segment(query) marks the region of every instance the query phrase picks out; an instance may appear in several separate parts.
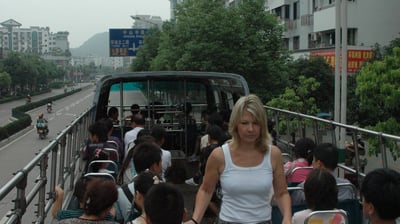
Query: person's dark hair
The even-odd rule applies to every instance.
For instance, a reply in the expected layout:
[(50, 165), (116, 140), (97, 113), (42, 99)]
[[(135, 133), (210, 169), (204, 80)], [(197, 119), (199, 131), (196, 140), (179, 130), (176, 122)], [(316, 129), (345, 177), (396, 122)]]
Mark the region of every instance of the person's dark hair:
[(313, 158), (313, 152), (316, 145), (312, 139), (308, 138), (304, 138), (297, 140), (294, 147), (294, 151), (296, 158), (303, 158), (307, 160), (309, 165), (311, 165)]
[(148, 170), (145, 170), (134, 177), (133, 181), (134, 183), (134, 189), (139, 192), (143, 195), (146, 195), (149, 189), (153, 186), (155, 181), (155, 177), (159, 179), (157, 180), (161, 180), (161, 178), (155, 173)]
[(132, 117), (132, 122), (136, 123), (138, 125), (145, 125), (145, 117), (141, 114), (134, 114)]
[(159, 125), (155, 125), (151, 130), (151, 134), (155, 139), (157, 143), (161, 143), (162, 139), (166, 137), (166, 132), (165, 128)]
[(223, 123), (224, 123), (222, 116), (217, 112), (215, 112), (211, 114), (208, 117), (208, 124), (211, 125), (218, 125), (219, 127), (223, 127)]
[(144, 206), (146, 213), (152, 224), (181, 224), (182, 222), (184, 211), (184, 199), (182, 193), (172, 185), (165, 183), (161, 183), (153, 186), (148, 192), (145, 197)]
[(108, 138), (108, 132), (107, 127), (103, 122), (97, 121), (96, 122), (90, 125), (88, 129), (88, 130), (91, 135), (96, 135), (98, 138), (100, 143), (101, 142), (106, 142)]
[(365, 201), (372, 204), (377, 214), (381, 219), (386, 220), (393, 220), (400, 216), (400, 174), (394, 170), (386, 168), (380, 168), (374, 170), (367, 174), (362, 183), (360, 192)]
[(156, 144), (152, 142), (144, 142), (135, 146), (133, 153), (133, 160), (136, 172), (139, 173), (144, 171), (149, 168), (154, 164), (156, 163), (156, 164), (160, 163), (162, 153), (160, 147)]
[[(93, 152), (93, 159), (90, 161), (103, 160), (109, 160), (109, 154), (105, 151), (99, 148)], [(102, 163), (99, 162), (97, 163), (92, 164), (91, 168), (92, 168), (91, 172), (99, 172), (100, 168), (102, 164)]]
[(313, 155), (314, 155), (315, 160), (319, 160), (323, 163), (325, 167), (333, 171), (337, 167), (339, 154), (337, 147), (330, 143), (321, 143), (315, 147)]
[(84, 199), (84, 206), (83, 211), (84, 209), (85, 214), (92, 215), (99, 215), (107, 209), (111, 208), (118, 198), (118, 191), (115, 183), (111, 180), (104, 178), (96, 178), (88, 183), (87, 188)]
[(111, 118), (116, 114), (118, 115), (118, 109), (115, 107), (110, 107), (107, 114), (108, 117)]
[(106, 127), (108, 131), (111, 131), (113, 128), (113, 121), (109, 118), (103, 118), (101, 119), (97, 122), (103, 123)]
[(76, 183), (74, 187), (74, 190), (73, 195), (77, 198), (79, 202), (84, 202), (84, 198), (87, 187), (87, 184), (93, 179), (89, 177), (86, 177), (82, 176)]
[(338, 190), (335, 178), (330, 172), (324, 169), (313, 169), (308, 175), (305, 181), (304, 186), (304, 191), (306, 203), (308, 208), (314, 211), (323, 210), (331, 210), (337, 207), (338, 199)]
[(139, 113), (140, 109), (139, 105), (137, 104), (132, 104), (130, 108), (132, 114), (136, 114)]
[(210, 139), (218, 141), (221, 146), (221, 144), (223, 133), (222, 128), (220, 126), (216, 125), (212, 125), (207, 128), (207, 133)]

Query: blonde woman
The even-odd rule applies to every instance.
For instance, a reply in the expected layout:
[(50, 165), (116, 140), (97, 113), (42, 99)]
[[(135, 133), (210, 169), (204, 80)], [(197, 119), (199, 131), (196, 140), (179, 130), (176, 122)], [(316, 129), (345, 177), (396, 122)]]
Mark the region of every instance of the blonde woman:
[(232, 137), (230, 141), (212, 152), (207, 162), (204, 179), (198, 191), (193, 216), (186, 224), (196, 224), (201, 223), (202, 218), (213, 194), (217, 182), (220, 181), (223, 195), (218, 224), (241, 223), (261, 223), (266, 224), (271, 223), (271, 207), (270, 203), (273, 190), (275, 199), (283, 215), (283, 223), (287, 224), (291, 224), (291, 206), (290, 197), (287, 190), (280, 148), (272, 145), (272, 139), (268, 131), (266, 114), (260, 99), (255, 95), (248, 95), (240, 98), (236, 103), (232, 111), (229, 123), (229, 131)]

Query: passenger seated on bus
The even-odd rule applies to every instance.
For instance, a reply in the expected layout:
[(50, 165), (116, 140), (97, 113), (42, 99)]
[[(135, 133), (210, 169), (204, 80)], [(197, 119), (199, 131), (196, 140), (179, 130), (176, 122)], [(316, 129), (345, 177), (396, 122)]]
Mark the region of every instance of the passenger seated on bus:
[(187, 184), (196, 186), (200, 184), (202, 180), (205, 170), (206, 163), (209, 156), (214, 149), (222, 145), (224, 143), (221, 141), (223, 134), (223, 132), (220, 126), (216, 125), (209, 125), (205, 136), (207, 137), (207, 145), (203, 148), (201, 149), (200, 156), (199, 168), (192, 178), (186, 180), (185, 183)]
[(137, 114), (133, 115), (131, 123), (132, 130), (129, 131), (125, 133), (124, 139), (125, 151), (125, 156), (127, 153), (128, 149), (132, 148), (134, 145), (134, 141), (136, 140), (138, 132), (143, 129), (144, 129), (145, 125), (145, 119), (143, 115), (141, 114)]
[(115, 125), (119, 125), (119, 121), (118, 119), (119, 115), (118, 110), (116, 107), (110, 107), (107, 114), (107, 117), (112, 120), (114, 126)]
[[(161, 176), (162, 171), (161, 158), (162, 153), (160, 147), (153, 142), (147, 140), (137, 144), (134, 149), (133, 157), (133, 161), (134, 167), (137, 173), (141, 173), (147, 169)], [(130, 183), (124, 184), (118, 189), (119, 193), (118, 199), (115, 205), (116, 212), (116, 216), (117, 220), (121, 221), (125, 221), (132, 220), (137, 217), (137, 211), (134, 210), (133, 201), (135, 193), (134, 184), (133, 180)], [(144, 136), (142, 137), (149, 139), (149, 136)], [(137, 139), (140, 140), (142, 136)]]
[(396, 223), (396, 217), (398, 222), (400, 218), (400, 173), (394, 170), (386, 168), (380, 168), (372, 171), (367, 174), (362, 183), (360, 192), (362, 201), (362, 205), (364, 217), (368, 219), (371, 224)]
[(131, 114), (132, 115), (130, 115), (125, 118), (125, 122), (126, 126), (131, 126), (132, 119), (136, 114), (140, 114), (141, 113), (140, 108), (140, 106), (139, 105), (135, 103), (136, 104), (132, 104), (130, 108)]
[[(109, 160), (109, 154), (105, 151), (104, 150), (99, 148), (95, 150), (93, 158), (89, 163), (88, 172), (101, 173), (105, 173), (114, 174), (116, 177), (115, 172), (119, 172), (116, 170), (110, 170), (108, 169), (109, 165), (109, 163), (105, 162), (95, 162), (98, 161), (105, 160)], [(115, 169), (117, 167), (111, 167)], [(91, 163), (94, 162), (96, 163)]]
[(284, 164), (284, 169), (286, 177), (287, 182), (289, 186), (294, 186), (304, 181), (311, 170), (303, 169), (305, 170), (300, 170), (296, 172), (292, 175), (293, 170), (298, 167), (307, 167), (311, 166), (313, 158), (313, 153), (315, 146), (314, 141), (308, 138), (304, 138), (297, 140), (295, 144), (293, 149), (294, 153), (296, 159), (294, 161), (290, 161)]
[[(292, 220), (292, 224), (303, 224), (307, 215), (314, 211), (332, 210), (337, 209), (338, 199), (338, 189), (335, 178), (330, 172), (325, 169), (314, 169), (307, 177), (304, 184), (304, 191), (306, 204), (308, 209), (294, 213)], [(343, 216), (336, 216), (333, 214), (319, 214), (312, 217), (312, 222), (324, 224), (334, 223), (335, 224), (344, 224)]]
[(145, 212), (146, 210), (146, 223), (151, 224), (161, 224), (159, 223), (168, 224), (178, 224), (182, 223), (186, 218), (187, 212), (184, 206), (184, 198), (182, 193), (173, 185), (165, 183), (161, 183), (152, 186), (145, 196), (144, 207)]
[[(322, 143), (318, 145), (314, 149), (312, 165), (314, 169), (324, 169), (330, 172), (335, 178), (337, 183), (350, 183), (349, 180), (338, 177), (335, 176), (334, 171), (337, 168), (339, 153), (338, 149), (331, 143)], [(343, 186), (338, 188), (338, 200), (341, 201), (348, 199), (355, 199), (355, 192), (351, 186)], [(292, 201), (292, 205), (305, 204), (305, 199), (304, 192), (300, 190), (294, 191), (291, 195)], [(297, 186), (304, 187), (304, 181)]]
[(171, 152), (162, 148), (163, 143), (164, 144), (166, 136), (166, 132), (165, 128), (159, 125), (155, 125), (151, 130), (151, 134), (154, 138), (155, 139), (155, 143), (159, 145), (161, 149), (162, 153), (162, 173), (161, 177), (163, 182), (166, 182), (166, 176), (168, 173), (172, 165), (172, 159)]
[(118, 193), (117, 188), (114, 181), (108, 179), (102, 178), (95, 178), (88, 183), (87, 186), (83, 201), (83, 214), (76, 218), (71, 218), (58, 221), (57, 223), (62, 224), (74, 224), (85, 223), (108, 224), (119, 224), (114, 221), (110, 221), (106, 220), (106, 217), (113, 208), (114, 203), (118, 197)]
[[(108, 129), (105, 123), (100, 120), (99, 120), (90, 125), (88, 129), (89, 133), (89, 140), (88, 140), (85, 148), (82, 153), (83, 153), (83, 157), (82, 155), (83, 160), (89, 161), (93, 160), (94, 152), (96, 149), (101, 148), (101, 149), (106, 148), (113, 148), (112, 144), (107, 143), (108, 137)], [(87, 167), (90, 163), (86, 163), (86, 166), (85, 171), (87, 171)]]
[(126, 224), (147, 224), (146, 219), (146, 213), (144, 209), (144, 200), (145, 196), (152, 186), (160, 183), (160, 178), (157, 174), (152, 172), (148, 170), (147, 170), (138, 174), (134, 179), (134, 185), (135, 193), (134, 202), (137, 206), (137, 208), (141, 210), (141, 215), (133, 220), (126, 222)]
[[(107, 128), (108, 132), (107, 133), (108, 137), (107, 141), (108, 145), (112, 148), (115, 148), (115, 144), (116, 144), (116, 148), (118, 152), (119, 158), (118, 157), (119, 164), (117, 165), (121, 165), (124, 158), (124, 152), (125, 154), (124, 146), (120, 138), (112, 135), (114, 127), (113, 128), (113, 124), (111, 120), (107, 118), (104, 118), (99, 121), (102, 122), (103, 122)], [(110, 159), (114, 160), (111, 156)], [(113, 142), (114, 144), (109, 144)]]
[(199, 143), (196, 143), (196, 150), (191, 157), (190, 160), (194, 161), (198, 155), (201, 155), (201, 151), (210, 144), (209, 142), (209, 138), (207, 132), (209, 126), (216, 125), (220, 127), (221, 131), (221, 135), (218, 139), (218, 143), (221, 145), (231, 138), (228, 132), (224, 130), (223, 126), (224, 122), (222, 116), (217, 112), (213, 112), (208, 116), (206, 133), (202, 136), (201, 135)]
[[(62, 204), (64, 195), (64, 191), (61, 187), (57, 185), (55, 188), (55, 200), (53, 204), (52, 211), (52, 216), (58, 220), (68, 219), (73, 218), (77, 218), (81, 216), (83, 214), (84, 198), (85, 193), (87, 186), (88, 183), (95, 178), (88, 177), (84, 177), (82, 176), (76, 183), (74, 187), (73, 197), (77, 200), (79, 204), (77, 208), (75, 209), (70, 209), (62, 210)], [(108, 213), (105, 219), (111, 221), (115, 220), (115, 211), (114, 214), (110, 213)], [(75, 200), (71, 200), (71, 202), (73, 201)]]
[(180, 128), (184, 130), (186, 132), (187, 140), (187, 146), (188, 148), (186, 149), (188, 153), (194, 153), (195, 151), (195, 145), (197, 137), (199, 134), (197, 127), (196, 121), (193, 117), (191, 113), (192, 113), (192, 104), (188, 102), (186, 102), (182, 107), (183, 113), (179, 115), (179, 124)]

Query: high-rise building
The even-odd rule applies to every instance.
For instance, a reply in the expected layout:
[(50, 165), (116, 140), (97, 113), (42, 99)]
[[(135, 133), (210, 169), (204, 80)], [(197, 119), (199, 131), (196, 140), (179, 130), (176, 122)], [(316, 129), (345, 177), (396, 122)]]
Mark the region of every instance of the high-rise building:
[(36, 54), (47, 60), (53, 60), (60, 64), (65, 64), (69, 60), (70, 56), (68, 37), (69, 33), (67, 31), (54, 33), (50, 32), (50, 28), (46, 27), (32, 26), (28, 28), (21, 28), (21, 24), (12, 19), (7, 20), (7, 21), (0, 23), (0, 48), (3, 52), (7, 52), (11, 51)]
[(170, 0), (170, 15), (171, 21), (175, 20), (175, 16), (176, 8), (177, 4), (181, 3), (185, 0)]

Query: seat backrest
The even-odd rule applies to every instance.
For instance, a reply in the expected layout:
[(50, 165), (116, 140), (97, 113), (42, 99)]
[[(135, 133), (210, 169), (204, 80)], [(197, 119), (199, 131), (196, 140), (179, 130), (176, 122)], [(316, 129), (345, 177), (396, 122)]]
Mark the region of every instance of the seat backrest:
[(349, 224), (348, 219), (346, 211), (340, 209), (336, 209), (334, 210), (333, 210), (314, 211), (307, 215), (304, 221), (304, 224), (307, 224), (316, 223), (316, 220), (320, 221), (317, 223), (321, 223), (344, 224)]
[(113, 177), (114, 176), (108, 173), (101, 173), (95, 172), (97, 173), (91, 172), (88, 173), (87, 173), (83, 176), (86, 177), (101, 178), (105, 178), (113, 180), (115, 183), (115, 178)]
[(114, 148), (104, 147), (103, 150), (109, 154), (109, 159), (113, 161), (117, 164), (120, 164), (119, 157), (120, 159), (118, 150)]
[[(300, 183), (304, 181), (308, 175), (313, 169), (313, 167), (312, 166), (308, 166), (306, 167), (295, 167), (292, 171), (291, 169), (290, 175), (290, 179), (288, 185), (290, 182), (291, 186), (295, 186)], [(295, 176), (296, 176), (296, 178), (292, 178)], [(298, 179), (300, 178), (301, 180)]]
[(285, 163), (293, 160), (291, 155), (287, 153), (281, 153), (283, 161), (283, 164), (285, 164)]
[(110, 160), (94, 160), (90, 162), (88, 166), (88, 173), (92, 173), (94, 172), (93, 167), (95, 164), (99, 165), (104, 163), (108, 163), (108, 167), (107, 168), (110, 172), (111, 175), (115, 177), (118, 173), (118, 166), (114, 161)]
[(117, 149), (115, 150), (119, 150), (119, 146), (117, 142), (113, 140), (107, 140), (107, 144), (112, 148)]

